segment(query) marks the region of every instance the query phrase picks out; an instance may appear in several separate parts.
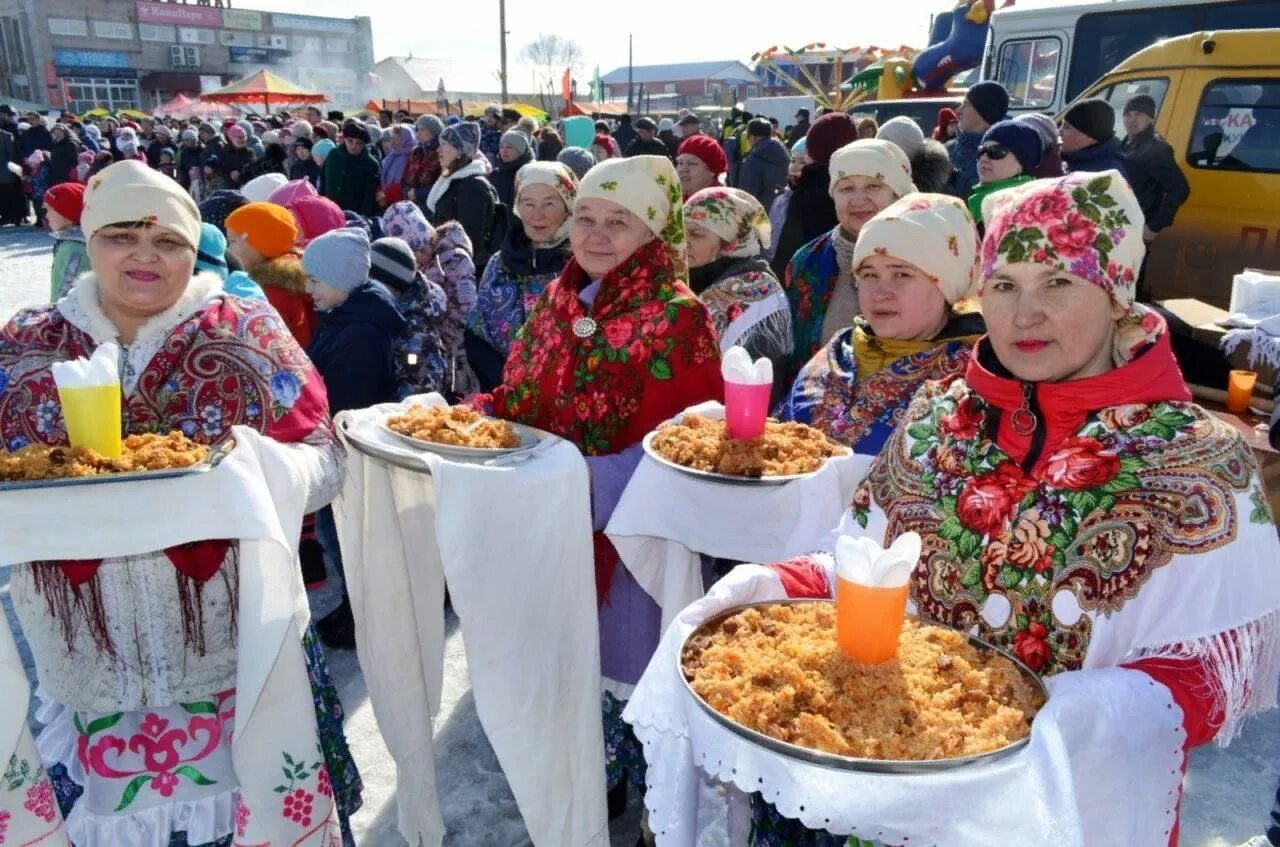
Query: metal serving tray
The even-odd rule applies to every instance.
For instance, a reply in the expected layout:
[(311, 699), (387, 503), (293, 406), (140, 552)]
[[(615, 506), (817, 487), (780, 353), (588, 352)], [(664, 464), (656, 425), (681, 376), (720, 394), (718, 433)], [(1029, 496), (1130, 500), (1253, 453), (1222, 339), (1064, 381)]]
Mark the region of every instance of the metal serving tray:
[(779, 475), (756, 477), (732, 475), (686, 467), (663, 457), (653, 446), (653, 440), (658, 433), (657, 429), (645, 435), (642, 443), (644, 452), (656, 462), (670, 469), (694, 478), (727, 484), (746, 486), (776, 486), (811, 477), (821, 472), (826, 463), (836, 458), (844, 458), (852, 454), (848, 447), (837, 445), (845, 453), (830, 457), (816, 470), (803, 474)]
[(184, 477), (206, 473), (218, 466), (235, 447), (235, 440), (233, 436), (228, 436), (211, 447), (208, 456), (202, 461), (189, 467), (147, 471), (113, 473), (94, 476), (0, 482), (0, 493), (22, 490), (88, 486)]
[[(745, 609), (758, 606), (810, 603), (834, 603), (828, 599), (791, 599), (745, 604), (723, 611), (704, 622), (686, 637), (677, 656), (678, 670), (687, 692), (710, 717), (748, 742), (781, 755), (809, 763), (841, 770), (893, 774), (911, 774), (930, 773), (996, 761), (1014, 753), (1029, 743), (1030, 735), (1004, 747), (983, 754), (934, 760), (885, 760), (848, 757), (810, 749), (778, 740), (737, 723), (716, 710), (694, 691), (685, 675), (683, 666), (685, 653), (693, 639), (711, 629), (727, 618)], [(1012, 654), (972, 635), (966, 634), (971, 645), (982, 651), (996, 653), (1010, 660), (1024, 677), (1048, 700), (1048, 693), (1041, 679)]]

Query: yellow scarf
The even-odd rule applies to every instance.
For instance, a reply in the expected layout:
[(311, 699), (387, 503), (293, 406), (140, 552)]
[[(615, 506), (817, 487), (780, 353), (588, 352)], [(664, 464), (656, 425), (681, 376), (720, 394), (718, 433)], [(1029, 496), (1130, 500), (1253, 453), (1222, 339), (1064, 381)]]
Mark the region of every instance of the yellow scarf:
[(960, 340), (971, 345), (981, 336), (977, 335), (960, 335), (948, 338), (945, 327), (939, 338), (927, 340), (904, 340), (879, 338), (871, 333), (867, 324), (860, 319), (853, 325), (853, 344), (857, 367), (858, 380), (862, 380), (884, 369), (897, 360), (933, 349), (949, 341)]

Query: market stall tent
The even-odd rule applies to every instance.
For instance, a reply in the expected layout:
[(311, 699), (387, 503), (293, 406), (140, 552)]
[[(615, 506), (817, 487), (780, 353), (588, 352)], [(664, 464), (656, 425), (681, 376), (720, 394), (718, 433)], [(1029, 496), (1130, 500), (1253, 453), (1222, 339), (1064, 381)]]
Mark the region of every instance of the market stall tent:
[(308, 103), (323, 103), (329, 100), (327, 94), (308, 91), (282, 78), (265, 69), (214, 91), (203, 94), (201, 99), (206, 102), (253, 106), (262, 105), (265, 111), (270, 111), (272, 106), (281, 106)]

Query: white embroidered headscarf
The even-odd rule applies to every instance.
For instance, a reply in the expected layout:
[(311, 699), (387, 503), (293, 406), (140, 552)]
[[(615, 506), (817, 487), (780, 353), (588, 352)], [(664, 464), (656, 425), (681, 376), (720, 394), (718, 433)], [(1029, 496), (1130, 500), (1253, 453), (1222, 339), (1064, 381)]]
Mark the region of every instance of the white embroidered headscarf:
[(888, 255), (914, 265), (927, 275), (939, 289), (949, 304), (953, 304), (972, 293), (977, 280), (978, 243), (976, 226), (965, 204), (951, 196), (927, 193), (913, 193), (905, 196), (878, 213), (861, 228), (853, 254), (852, 266), (855, 270), (870, 255)]
[(588, 199), (602, 199), (616, 203), (638, 217), (670, 250), (677, 277), (682, 280), (688, 279), (683, 216), (683, 194), (674, 165), (668, 157), (647, 155), (608, 160), (593, 167), (580, 182), (576, 203)]
[(912, 176), (910, 160), (898, 145), (882, 139), (858, 139), (840, 148), (832, 155), (829, 166), (830, 179), (829, 192), (834, 193), (837, 183), (843, 178), (858, 175), (876, 179), (884, 183), (900, 198), (916, 191)]

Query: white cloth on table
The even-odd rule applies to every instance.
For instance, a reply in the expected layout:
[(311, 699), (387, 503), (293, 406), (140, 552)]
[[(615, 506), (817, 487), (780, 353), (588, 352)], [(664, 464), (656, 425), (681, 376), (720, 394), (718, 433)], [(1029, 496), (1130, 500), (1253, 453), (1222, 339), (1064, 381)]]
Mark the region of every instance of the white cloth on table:
[(956, 847), (981, 845), (1053, 843), (1062, 847), (1165, 847), (1182, 778), (1183, 716), (1168, 690), (1140, 671), (1112, 668), (1064, 673), (1047, 680), (1051, 698), (1034, 720), (1029, 745), (999, 761), (930, 774), (880, 774), (836, 770), (790, 759), (749, 743), (708, 716), (687, 691), (678, 666), (680, 646), (688, 633), (717, 612), (740, 604), (780, 599), (786, 596), (777, 574), (761, 565), (742, 565), (714, 585), (706, 597), (683, 610), (667, 633), (623, 713), (643, 744), (649, 768), (646, 801), (658, 845), (692, 845), (696, 842), (700, 801), (715, 795), (700, 789), (701, 771), (748, 794), (758, 791), (785, 816), (798, 819), (807, 827), (887, 842)]
[[(291, 450), (245, 427), (236, 426), (237, 447), (214, 471), (167, 480), (30, 490), (0, 493), (0, 561), (19, 562), (120, 557), (145, 553), (199, 540), (229, 538), (238, 540), (240, 559), (235, 727), (232, 754), (242, 808), (236, 815), (240, 838), (247, 843), (319, 845), (339, 831), (332, 795), (321, 787), (319, 742), (301, 638), (310, 616), (295, 553), (308, 486), (308, 469)], [(26, 721), (29, 687), (9, 628), (0, 628), (0, 758), (16, 752), (21, 758), (34, 751)], [(314, 797), (313, 813), (304, 823), (287, 818), (281, 809), (281, 769), (286, 755), (313, 764), (306, 777), (289, 780), (290, 788)], [(32, 815), (14, 815), (10, 836), (31, 822)], [(6, 794), (0, 793), (0, 809), (8, 810)]]
[[(615, 510), (605, 531), (629, 572), (662, 609), (662, 626), (664, 631), (680, 610), (703, 595), (700, 554), (741, 561), (778, 561), (813, 551), (836, 525), (874, 457), (855, 454), (830, 460), (813, 476), (781, 485), (737, 485), (696, 478), (664, 466), (648, 456), (641, 460)], [(712, 402), (689, 408), (684, 414), (696, 413), (712, 419), (723, 419), (723, 405)]]
[(399, 831), (412, 844), (439, 845), (445, 836), (432, 769), (431, 717), (439, 708), (443, 654), (443, 596), (445, 579), (461, 625), (477, 712), (507, 778), (535, 845), (607, 845), (597, 621), (588, 480), (585, 463), (574, 445), (560, 440), (523, 462), (506, 466), (450, 460), (407, 446), (384, 431), (384, 419), (420, 397), (339, 415), (342, 437), (393, 454), (422, 474), (349, 450), (347, 481), (334, 506), (355, 622), (358, 652), (374, 711), (399, 773)]

